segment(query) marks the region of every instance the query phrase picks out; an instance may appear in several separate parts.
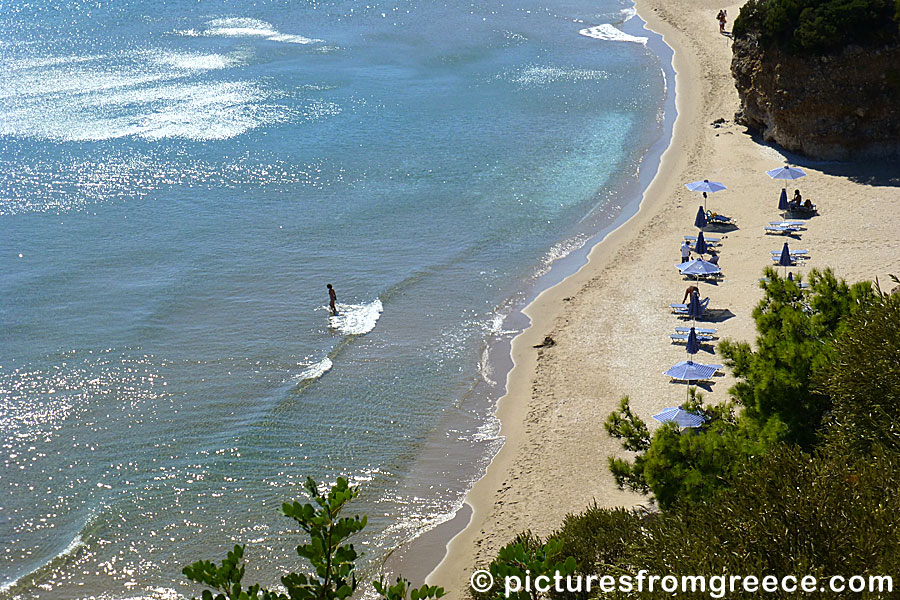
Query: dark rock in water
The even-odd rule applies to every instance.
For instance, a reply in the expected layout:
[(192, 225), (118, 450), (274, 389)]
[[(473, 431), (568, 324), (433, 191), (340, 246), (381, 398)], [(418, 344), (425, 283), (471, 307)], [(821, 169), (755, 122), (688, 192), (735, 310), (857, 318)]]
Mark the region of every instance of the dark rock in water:
[(900, 159), (900, 46), (897, 42), (875, 48), (847, 47), (838, 53), (827, 56), (799, 56), (786, 53), (776, 45), (762, 47), (755, 35), (735, 39), (731, 69), (741, 101), (740, 111), (735, 115), (736, 122), (760, 132), (765, 140), (779, 144), (788, 150), (819, 159), (852, 160), (866, 158)]

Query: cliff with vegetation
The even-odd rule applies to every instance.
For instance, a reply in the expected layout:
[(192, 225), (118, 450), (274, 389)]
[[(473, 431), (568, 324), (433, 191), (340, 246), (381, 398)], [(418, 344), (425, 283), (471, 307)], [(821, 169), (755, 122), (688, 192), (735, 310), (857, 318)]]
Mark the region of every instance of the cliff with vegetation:
[(741, 101), (736, 121), (761, 133), (765, 140), (774, 142), (791, 151), (821, 159), (900, 158), (900, 0), (749, 0), (735, 21), (732, 70)]

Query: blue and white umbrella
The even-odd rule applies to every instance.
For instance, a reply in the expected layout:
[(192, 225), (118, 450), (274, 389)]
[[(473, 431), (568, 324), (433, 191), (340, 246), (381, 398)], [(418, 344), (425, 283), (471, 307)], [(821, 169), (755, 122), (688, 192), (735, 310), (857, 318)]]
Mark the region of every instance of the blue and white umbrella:
[(772, 179), (785, 180), (795, 180), (804, 177), (806, 174), (801, 169), (792, 167), (785, 165), (785, 166), (770, 170), (765, 171)]
[(694, 428), (702, 426), (706, 419), (701, 415), (687, 411), (679, 407), (668, 407), (663, 409), (660, 413), (653, 415), (654, 419), (662, 423), (666, 423), (673, 422), (681, 428)]
[(719, 182), (712, 182), (706, 179), (685, 184), (686, 188), (691, 191), (698, 191), (711, 193), (727, 189), (725, 185)]
[(718, 369), (717, 366), (701, 364), (689, 360), (680, 362), (668, 369), (664, 374), (677, 381), (696, 381), (707, 380), (713, 377)]
[(721, 268), (717, 265), (711, 262), (701, 259), (694, 259), (680, 264), (676, 266), (683, 275), (701, 276), (721, 273)]
[(707, 194), (727, 189), (725, 185), (719, 182), (712, 182), (707, 179), (697, 181), (685, 184), (686, 188), (691, 191), (699, 191), (703, 193), (704, 201), (704, 209), (705, 207)]

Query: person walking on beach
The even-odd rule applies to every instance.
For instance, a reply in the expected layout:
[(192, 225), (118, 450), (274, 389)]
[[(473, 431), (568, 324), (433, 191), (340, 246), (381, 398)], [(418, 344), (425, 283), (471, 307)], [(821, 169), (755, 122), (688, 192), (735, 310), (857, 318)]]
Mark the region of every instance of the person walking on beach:
[(330, 297), (329, 307), (333, 316), (338, 314), (336, 307), (336, 299), (337, 299), (335, 290), (329, 282), (326, 286), (329, 292), (329, 299)]
[(687, 241), (684, 241), (681, 247), (681, 262), (684, 263), (690, 261), (691, 250), (690, 246)]
[(725, 27), (727, 20), (727, 12), (724, 8), (718, 12), (717, 19), (719, 23), (719, 27), (720, 33), (725, 33)]

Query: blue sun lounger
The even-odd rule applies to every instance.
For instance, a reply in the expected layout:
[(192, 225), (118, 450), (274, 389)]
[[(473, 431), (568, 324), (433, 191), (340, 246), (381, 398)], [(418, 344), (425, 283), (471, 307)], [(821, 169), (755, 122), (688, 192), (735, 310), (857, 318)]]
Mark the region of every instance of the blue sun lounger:
[[(677, 334), (670, 334), (670, 338), (673, 343), (685, 343), (686, 345), (689, 335), (688, 334), (675, 333)], [(713, 342), (714, 338), (712, 335), (706, 334), (702, 334), (698, 332), (696, 336), (699, 343), (709, 343)]]
[[(716, 328), (694, 328), (697, 334), (703, 334), (712, 336), (718, 333)], [(690, 327), (674, 327), (675, 331), (678, 333), (682, 333), (686, 334), (690, 332)]]
[[(669, 305), (673, 313), (680, 316), (687, 316), (688, 306), (687, 304), (674, 303)], [(700, 305), (702, 313), (705, 313), (707, 308), (709, 304), (709, 297), (702, 299)]]
[[(809, 289), (809, 284), (805, 282), (799, 284), (800, 289)], [(764, 277), (765, 278), (761, 278), (757, 281), (762, 282), (768, 282), (769, 280), (768, 278)]]
[[(704, 236), (704, 239), (707, 244), (717, 245), (721, 240), (721, 238), (712, 237), (708, 237)], [(689, 242), (696, 242), (699, 236), (685, 235), (684, 239)]]
[(773, 225), (769, 225), (764, 228), (766, 234), (771, 234), (782, 235), (796, 233), (800, 232), (802, 228), (793, 226)]
[(784, 220), (778, 221), (769, 222), (769, 226), (779, 227), (794, 227), (802, 229), (806, 228), (805, 227), (805, 222), (801, 221), (795, 221)]

